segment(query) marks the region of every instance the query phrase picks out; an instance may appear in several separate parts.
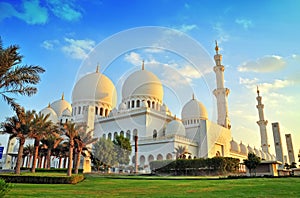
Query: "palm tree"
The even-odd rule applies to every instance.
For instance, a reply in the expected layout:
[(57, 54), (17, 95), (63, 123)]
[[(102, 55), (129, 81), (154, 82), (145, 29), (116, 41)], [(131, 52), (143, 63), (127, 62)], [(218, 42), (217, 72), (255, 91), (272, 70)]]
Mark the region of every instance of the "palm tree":
[(74, 124), (76, 123), (68, 122), (64, 124), (65, 135), (69, 137), (69, 156), (68, 167), (67, 176), (71, 176), (72, 175), (73, 159), (74, 141), (77, 136), (78, 138), (79, 132), (81, 129), (82, 131), (82, 126), (76, 125)]
[(51, 130), (50, 133), (46, 134), (44, 138), (41, 141), (46, 149), (47, 149), (46, 166), (47, 169), (50, 169), (50, 161), (51, 155), (53, 150), (57, 148), (60, 143), (64, 140), (60, 135), (58, 126), (54, 125), (49, 129)]
[(31, 172), (34, 173), (36, 168), (36, 164), (38, 156), (38, 153), (40, 142), (45, 136), (46, 134), (49, 130), (52, 124), (52, 121), (49, 120), (49, 114), (45, 115), (41, 113), (37, 114), (36, 113), (32, 123), (32, 129), (29, 137), (34, 139), (34, 146), (35, 148), (33, 158), (33, 162)]
[(94, 143), (99, 139), (97, 138), (93, 138), (93, 130), (91, 130), (87, 132), (85, 132), (87, 127), (86, 126), (82, 126), (82, 127), (78, 134), (78, 138), (75, 138), (77, 153), (75, 168), (75, 174), (78, 174), (78, 171), (80, 163), (80, 158), (83, 150), (88, 150), (87, 146)]
[(19, 147), (18, 151), (17, 162), (15, 172), (16, 174), (20, 174), (20, 170), (21, 166), (23, 151), (26, 138), (28, 138), (30, 133), (32, 129), (32, 121), (34, 117), (35, 111), (27, 111), (25, 112), (24, 108), (17, 109), (16, 116), (11, 117), (7, 118), (6, 122), (2, 123), (2, 127), (6, 133), (11, 134), (10, 139), (17, 137), (19, 141)]
[(0, 94), (5, 101), (12, 107), (15, 112), (17, 109), (21, 108), (19, 104), (16, 103), (15, 99), (6, 94), (13, 94), (30, 96), (36, 93), (38, 89), (34, 86), (40, 81), (40, 74), (46, 71), (42, 67), (33, 65), (24, 65), (20, 66), (23, 56), (18, 53), (19, 48), (16, 44), (3, 49), (2, 41), (0, 37)]
[(176, 159), (179, 158), (180, 158), (180, 159), (185, 157), (184, 153), (185, 154), (189, 152), (188, 151), (186, 147), (187, 146), (179, 146), (175, 149), (176, 151)]
[(23, 155), (28, 157), (28, 158), (26, 166), (27, 168), (31, 168), (30, 167), (31, 164), (30, 164), (34, 151), (34, 146), (30, 144), (29, 144), (25, 146), (23, 151)]

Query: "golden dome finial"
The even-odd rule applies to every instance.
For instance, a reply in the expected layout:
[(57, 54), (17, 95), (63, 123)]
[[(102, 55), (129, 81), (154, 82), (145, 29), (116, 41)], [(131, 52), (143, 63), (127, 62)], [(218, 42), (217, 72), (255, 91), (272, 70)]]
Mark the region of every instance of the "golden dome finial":
[(97, 64), (96, 71), (96, 73), (99, 73), (100, 66), (98, 62)]
[(52, 107), (50, 105), (50, 103), (49, 101), (47, 109), (48, 108)]
[(144, 59), (142, 62), (142, 70), (144, 70)]
[(193, 92), (192, 96), (192, 100), (194, 100), (195, 99), (194, 94)]
[(61, 100), (64, 100), (64, 93), (63, 91)]
[(215, 45), (216, 43), (215, 49), (217, 55), (219, 50), (219, 49), (218, 45), (217, 40), (215, 40)]

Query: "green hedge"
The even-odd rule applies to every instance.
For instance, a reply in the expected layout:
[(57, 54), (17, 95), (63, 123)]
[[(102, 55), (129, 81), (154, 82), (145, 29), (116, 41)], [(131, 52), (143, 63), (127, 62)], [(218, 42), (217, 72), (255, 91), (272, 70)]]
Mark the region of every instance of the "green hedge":
[(186, 175), (217, 175), (229, 173), (234, 173), (238, 171), (239, 165), (239, 159), (228, 157), (216, 157), (212, 158), (187, 159), (170, 160), (154, 161), (150, 162), (150, 168), (152, 172), (162, 174)]
[(5, 180), (5, 182), (12, 183), (27, 183), (46, 184), (75, 184), (79, 182), (84, 180), (84, 176), (82, 175), (74, 175), (69, 177), (67, 176), (54, 176), (56, 177), (48, 176), (30, 176), (24, 175), (26, 176), (16, 175), (0, 175), (1, 178)]
[[(53, 168), (49, 169), (41, 168), (37, 168), (36, 167), (35, 172), (52, 172), (61, 173), (65, 173), (67, 172), (67, 168)], [(23, 168), (25, 167), (21, 168), (21, 170), (26, 170), (30, 171), (30, 168)], [(83, 169), (78, 169), (78, 173), (83, 173)], [(73, 174), (75, 170), (76, 169), (72, 169)]]

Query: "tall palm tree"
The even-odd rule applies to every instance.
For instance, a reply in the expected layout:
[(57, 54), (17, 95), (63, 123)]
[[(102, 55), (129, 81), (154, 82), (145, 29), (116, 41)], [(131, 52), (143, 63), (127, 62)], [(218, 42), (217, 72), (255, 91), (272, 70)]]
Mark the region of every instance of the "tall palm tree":
[(69, 156), (68, 167), (67, 176), (71, 176), (72, 175), (73, 159), (74, 142), (75, 138), (77, 138), (79, 134), (79, 131), (82, 130), (82, 126), (76, 124), (71, 122), (68, 122), (64, 124), (65, 135), (69, 137)]
[(47, 163), (46, 168), (49, 169), (50, 169), (50, 161), (51, 155), (53, 150), (57, 148), (60, 143), (64, 140), (60, 135), (59, 127), (55, 125), (54, 125), (49, 129), (52, 131), (48, 131), (51, 133), (47, 133), (43, 139), (41, 141), (44, 146), (47, 150), (46, 165)]
[(20, 108), (20, 105), (16, 103), (15, 99), (9, 96), (9, 94), (13, 94), (30, 96), (36, 93), (38, 89), (34, 86), (40, 81), (40, 74), (46, 71), (42, 67), (33, 65), (21, 65), (23, 56), (18, 53), (19, 47), (16, 45), (12, 45), (4, 49), (1, 38), (0, 39), (0, 95), (2, 96), (3, 100), (7, 102), (15, 111)]
[(31, 144), (29, 144), (25, 146), (23, 151), (23, 155), (28, 157), (26, 158), (28, 159), (27, 162), (26, 167), (29, 168), (30, 168), (30, 164), (31, 166), (30, 162), (31, 162), (34, 151), (34, 146)]
[(52, 125), (52, 121), (51, 121), (48, 119), (50, 115), (50, 114), (45, 115), (41, 113), (37, 113), (39, 114), (35, 114), (35, 116), (32, 122), (32, 129), (29, 137), (34, 139), (34, 145), (35, 149), (34, 151), (32, 167), (31, 172), (34, 173), (36, 168), (36, 164), (38, 156), (38, 153), (40, 142), (45, 136), (46, 134), (49, 130)]
[(6, 122), (2, 123), (2, 128), (4, 128), (4, 132), (10, 134), (10, 139), (17, 137), (19, 141), (19, 146), (17, 160), (15, 172), (16, 174), (20, 174), (21, 171), (20, 171), (22, 160), (23, 151), (26, 138), (28, 138), (30, 133), (32, 129), (32, 121), (34, 117), (35, 111), (27, 111), (25, 112), (24, 108), (19, 108), (21, 109), (17, 109), (16, 114), (17, 115), (6, 119)]
[(93, 138), (93, 130), (86, 132), (86, 126), (82, 126), (81, 130), (79, 130), (78, 136), (79, 137), (75, 138), (77, 154), (76, 158), (75, 169), (75, 174), (78, 174), (78, 170), (80, 165), (80, 158), (83, 150), (88, 150), (88, 146), (94, 143), (99, 139), (97, 138)]
[(188, 151), (186, 147), (187, 146), (181, 146), (179, 145), (176, 149), (175, 147), (176, 153), (176, 158), (181, 158), (179, 159), (184, 158), (185, 158), (185, 155), (184, 154), (188, 153)]

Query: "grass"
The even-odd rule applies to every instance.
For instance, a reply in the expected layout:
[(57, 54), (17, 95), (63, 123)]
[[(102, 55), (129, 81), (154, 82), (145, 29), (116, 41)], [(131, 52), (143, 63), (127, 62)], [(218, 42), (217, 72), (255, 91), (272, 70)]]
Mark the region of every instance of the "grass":
[(121, 176), (115, 176), (107, 177), (95, 175), (87, 175), (86, 179), (82, 182), (75, 185), (65, 184), (14, 184), (13, 189), (5, 197), (73, 197), (71, 198), (80, 197), (165, 197), (300, 197), (300, 178), (257, 178), (243, 179), (221, 180), (211, 180), (203, 178), (199, 179), (191, 177), (186, 178), (158, 177)]

